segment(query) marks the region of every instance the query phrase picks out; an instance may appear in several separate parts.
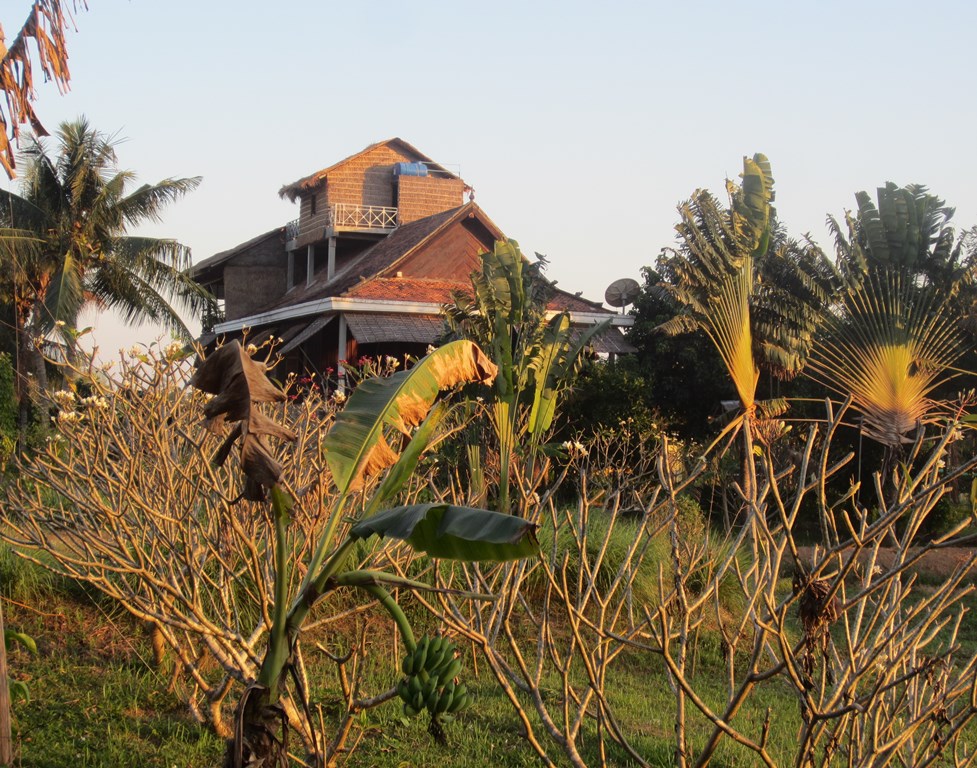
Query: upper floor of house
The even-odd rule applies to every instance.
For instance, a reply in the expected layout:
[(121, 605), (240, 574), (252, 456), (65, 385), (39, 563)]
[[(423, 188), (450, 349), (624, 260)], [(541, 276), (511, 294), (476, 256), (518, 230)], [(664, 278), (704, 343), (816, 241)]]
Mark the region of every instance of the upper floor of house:
[(193, 276), (219, 299), (220, 317), (205, 319), (205, 323), (247, 316), (266, 305), (316, 283), (329, 282), (377, 244), (402, 227), (462, 207), (468, 187), (455, 170), (439, 164), (399, 137), (373, 144), (332, 165), (282, 187), (278, 194), (298, 204), (298, 219), (194, 265)]
[[(298, 334), (296, 344), (306, 342), (299, 325), (311, 318), (339, 313), (351, 324), (362, 314), (381, 313), (424, 316), (427, 329), (456, 291), (470, 290), (470, 275), (481, 267), (480, 255), (506, 236), (471, 199), (470, 190), (458, 173), (428, 158), (402, 139), (396, 138), (371, 145), (342, 161), (282, 187), (280, 195), (298, 204), (300, 217), (198, 263), (192, 268), (192, 277), (219, 299), (220, 313), (202, 320), (205, 331), (224, 333), (285, 323)], [(610, 314), (598, 304), (554, 288), (547, 310), (570, 312), (575, 322), (591, 323)], [(398, 327), (401, 331), (410, 324), (403, 320)]]
[(368, 240), (388, 234), (397, 227), (462, 205), (467, 186), (456, 172), (436, 162), (399, 137), (373, 144), (335, 164), (282, 187), (279, 195), (299, 204), (299, 216), (286, 227), (286, 240), (289, 251), (326, 242), (337, 236), (357, 236)]

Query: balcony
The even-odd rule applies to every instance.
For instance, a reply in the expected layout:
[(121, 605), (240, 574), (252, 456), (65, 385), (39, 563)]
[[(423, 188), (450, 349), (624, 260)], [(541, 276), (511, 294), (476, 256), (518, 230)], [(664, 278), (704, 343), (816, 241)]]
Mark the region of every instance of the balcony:
[(329, 217), (328, 226), (335, 231), (372, 231), (380, 233), (386, 233), (397, 227), (398, 210), (396, 207), (368, 206), (340, 203), (329, 205)]
[(376, 206), (337, 203), (329, 206), (325, 216), (314, 217), (311, 221), (298, 219), (288, 222), (285, 227), (286, 250), (291, 251), (301, 247), (325, 240), (339, 233), (354, 233), (388, 235), (398, 226), (398, 209), (394, 207)]

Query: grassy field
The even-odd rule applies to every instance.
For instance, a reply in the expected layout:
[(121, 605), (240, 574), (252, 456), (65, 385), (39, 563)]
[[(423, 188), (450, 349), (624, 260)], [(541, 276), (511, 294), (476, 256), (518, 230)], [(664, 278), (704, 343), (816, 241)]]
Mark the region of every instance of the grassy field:
[[(39, 649), (36, 657), (19, 648), (10, 653), (11, 674), (29, 686), (32, 700), (16, 702), (14, 724), (19, 766), (34, 768), (137, 766), (192, 768), (221, 765), (224, 744), (211, 730), (197, 724), (175, 693), (168, 690), (169, 664), (157, 668), (146, 629), (76, 583), (57, 580), (2, 552), (0, 571), (6, 624), (34, 636)], [(465, 676), (478, 697), (473, 707), (447, 726), (448, 747), (438, 746), (427, 732), (425, 718), (405, 719), (396, 700), (359, 716), (349, 741), (353, 752), (339, 765), (404, 768), (440, 765), (480, 767), (538, 766), (539, 760), (523, 738), (517, 717), (484, 669), (477, 676), (469, 662)], [(653, 765), (674, 765), (672, 737), (674, 700), (659, 663), (654, 656), (634, 654), (615, 666), (607, 689), (637, 750)], [(774, 677), (752, 697), (736, 719), (748, 732), (759, 733), (768, 711), (772, 712), (771, 749), (779, 763), (792, 763), (799, 718), (797, 706), (782, 680)], [(372, 642), (368, 683), (374, 693), (394, 683), (397, 672), (389, 660), (392, 631), (380, 615), (369, 619)], [(722, 672), (717, 639), (706, 635), (700, 644), (695, 671), (707, 698), (720, 692)], [(338, 715), (338, 694), (331, 687), (329, 669), (309, 664), (313, 700), (322, 707), (327, 729)], [(748, 766), (756, 764), (754, 755), (726, 740), (712, 765)], [(704, 741), (711, 727), (703, 718), (691, 716), (689, 726), (693, 746)], [(977, 623), (970, 614), (960, 634), (969, 651), (977, 650)], [(597, 765), (596, 739), (583, 739), (582, 750), (588, 763)], [(609, 751), (608, 764), (624, 766), (631, 764), (624, 753)], [(559, 764), (564, 756), (555, 748), (550, 754)]]

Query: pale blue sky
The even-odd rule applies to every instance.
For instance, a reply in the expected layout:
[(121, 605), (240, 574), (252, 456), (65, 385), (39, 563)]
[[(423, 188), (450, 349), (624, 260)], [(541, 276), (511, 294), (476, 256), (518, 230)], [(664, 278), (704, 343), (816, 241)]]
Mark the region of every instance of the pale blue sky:
[[(488, 215), (527, 252), (540, 251), (551, 259), (550, 276), (566, 289), (600, 300), (606, 284), (619, 277), (635, 277), (672, 240), (676, 204), (700, 185), (721, 193), (724, 178), (739, 173), (742, 155), (763, 152), (772, 160), (780, 217), (795, 235), (809, 231), (826, 247), (825, 213), (842, 214), (858, 189), (872, 190), (886, 181), (925, 183), (957, 208), (958, 227), (977, 225), (977, 117), (975, 107), (977, 4), (970, 2), (638, 2), (372, 2), (216, 0), (89, 0), (90, 10), (77, 15), (78, 32), (68, 35), (73, 90), (61, 97), (53, 85), (39, 83), (37, 109), (48, 128), (84, 112), (97, 128), (123, 136), (120, 161), (147, 182), (170, 176), (202, 175), (201, 188), (171, 209), (157, 233), (178, 238), (201, 260), (297, 216), (297, 208), (277, 197), (279, 187), (378, 141), (398, 135), (443, 164), (457, 164)], [(98, 324), (98, 341), (107, 350), (155, 335), (149, 328), (121, 334), (109, 318)], [(10, 0), (0, 12), (0, 21), (12, 36), (28, 10), (27, 0)]]

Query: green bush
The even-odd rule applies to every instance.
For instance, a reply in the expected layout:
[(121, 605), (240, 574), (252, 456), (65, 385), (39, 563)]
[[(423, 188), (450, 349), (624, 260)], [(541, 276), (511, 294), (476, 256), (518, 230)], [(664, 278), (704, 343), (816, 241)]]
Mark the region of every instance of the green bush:
[(646, 435), (660, 431), (661, 419), (650, 398), (651, 382), (629, 357), (612, 362), (596, 361), (585, 367), (574, 382), (569, 398), (556, 419), (555, 427), (560, 440), (599, 432), (604, 429), (628, 425), (628, 429), (636, 434)]

